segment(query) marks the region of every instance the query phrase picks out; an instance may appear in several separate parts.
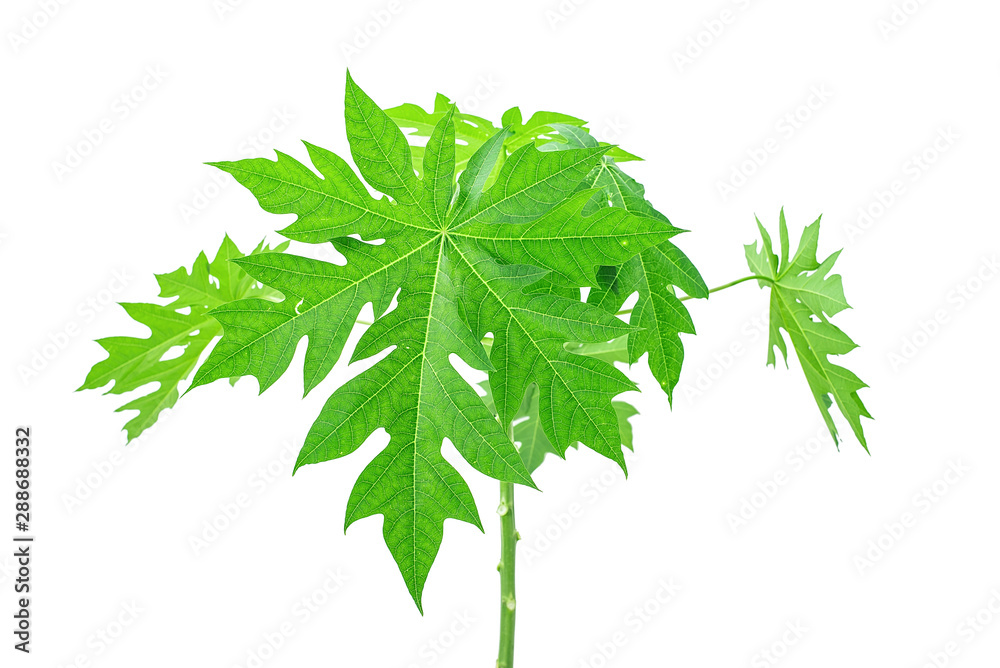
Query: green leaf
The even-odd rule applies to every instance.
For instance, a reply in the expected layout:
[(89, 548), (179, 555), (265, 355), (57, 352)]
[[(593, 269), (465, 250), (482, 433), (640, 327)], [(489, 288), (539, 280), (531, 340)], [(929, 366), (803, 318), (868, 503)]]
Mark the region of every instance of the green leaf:
[[(454, 234), (456, 238), (472, 240), (506, 263), (523, 263), (546, 268), (558, 273), (566, 284), (574, 286), (597, 286), (597, 267), (624, 263), (638, 252), (652, 247), (681, 232), (668, 224), (653, 219), (632, 215), (626, 209), (604, 208), (590, 215), (584, 215), (585, 206), (599, 191), (594, 188), (575, 193), (559, 204), (530, 222), (516, 222), (519, 212), (529, 212), (538, 199), (536, 194), (529, 197), (530, 204), (511, 207), (516, 213), (509, 216), (514, 222), (471, 222), (459, 227)], [(558, 248), (560, 252), (552, 254), (553, 248)]]
[[(548, 454), (563, 458), (565, 453), (560, 454), (552, 445), (545, 434), (539, 414), (539, 394), (537, 386), (531, 385), (519, 410), (513, 430), (514, 438), (519, 447), (519, 452), (529, 472), (533, 473), (541, 465)], [(632, 428), (629, 418), (639, 413), (633, 406), (622, 399), (611, 402), (617, 417), (622, 446), (633, 450)]]
[[(568, 128), (572, 128), (588, 136), (590, 131), (584, 120), (563, 113), (540, 111), (535, 113), (525, 123), (518, 107), (512, 107), (502, 115), (502, 124), (511, 132), (503, 139), (507, 154), (527, 145), (535, 145), (544, 150), (550, 150), (549, 145), (565, 143), (564, 134), (571, 132)], [(425, 148), (415, 142), (420, 138), (429, 137), (433, 129), (449, 109), (456, 105), (440, 92), (436, 97), (433, 110), (428, 111), (413, 103), (406, 103), (386, 110), (386, 114), (404, 131), (411, 144), (414, 168), (418, 173), (422, 172)], [(467, 162), (483, 143), (496, 135), (498, 127), (485, 118), (456, 111), (453, 116), (456, 138), (461, 142), (457, 145), (456, 164), (459, 172), (465, 169)], [(618, 147), (594, 139), (594, 145), (604, 147), (607, 156), (621, 162), (643, 159)], [(489, 177), (489, 183), (496, 175), (495, 170)]]
[(771, 290), (768, 365), (775, 365), (775, 348), (780, 350), (787, 365), (787, 346), (781, 330), (787, 332), (817, 404), (835, 442), (839, 442), (838, 432), (830, 411), (832, 403), (836, 404), (867, 452), (867, 446), (860, 417), (872, 418), (858, 395), (858, 391), (868, 386), (850, 371), (831, 362), (829, 356), (846, 354), (858, 346), (828, 319), (849, 307), (844, 295), (841, 276), (829, 274), (840, 252), (834, 253), (821, 263), (817, 260), (816, 253), (820, 227), (820, 218), (805, 229), (795, 255), (789, 260), (788, 232), (783, 209), (780, 216), (781, 259), (774, 253), (770, 237), (761, 223), (757, 221), (762, 240), (760, 250), (756, 243), (745, 246), (748, 265), (755, 275), (767, 277), (757, 283)]
[(598, 140), (590, 134), (590, 129), (583, 126), (583, 121), (579, 124), (553, 122), (548, 125), (555, 133), (546, 133), (543, 138), (547, 141), (536, 142), (539, 149), (544, 151), (555, 150), (560, 150), (565, 147), (583, 147), (596, 146), (607, 147), (606, 158), (617, 162), (636, 161), (642, 161), (640, 157), (628, 152), (616, 145), (612, 145)]
[[(531, 383), (514, 419), (513, 434), (520, 454), (529, 472), (533, 473), (543, 462), (546, 455), (550, 453), (558, 457), (564, 457), (565, 453), (560, 455), (552, 445), (545, 433), (539, 414), (539, 400), (540, 394), (538, 385)], [(622, 446), (633, 450), (633, 433), (629, 418), (638, 414), (637, 409), (621, 397), (611, 403), (617, 417)], [(483, 393), (483, 401), (495, 415), (496, 411), (489, 381), (484, 381), (478, 384)], [(599, 358), (603, 355), (598, 347), (592, 347), (588, 344), (578, 344), (572, 347), (577, 353)], [(622, 353), (622, 358), (614, 361), (625, 361)], [(624, 353), (624, 344), (619, 348)]]
[[(564, 458), (565, 452), (559, 454), (546, 435), (539, 416), (539, 385), (531, 383), (513, 422), (513, 434), (520, 454), (528, 470), (533, 473), (542, 462), (548, 453)], [(573, 353), (606, 361), (627, 363), (625, 341), (627, 337), (623, 336), (606, 342), (592, 343), (566, 343), (563, 348)], [(628, 419), (639, 412), (630, 404), (620, 397), (610, 403), (617, 416), (622, 446), (633, 449), (632, 428)], [(580, 291), (575, 290), (575, 295), (570, 296), (550, 282), (543, 279), (527, 288), (526, 292), (533, 294), (546, 294), (577, 299)], [(483, 394), (483, 402), (496, 415), (496, 407), (489, 380), (477, 383)], [(484, 338), (484, 345), (488, 351), (492, 349), (494, 338)], [(579, 445), (575, 442), (571, 447)]]
[(308, 243), (321, 243), (351, 234), (358, 234), (364, 239), (377, 239), (384, 230), (412, 226), (430, 229), (430, 222), (407, 215), (408, 207), (394, 207), (388, 198), (374, 199), (344, 159), (322, 148), (306, 143), (310, 158), (319, 175), (284, 153), (278, 152), (276, 162), (262, 157), (231, 162), (214, 162), (209, 164), (229, 173), (256, 196), (261, 208), (275, 214), (297, 213), (297, 220), (278, 232), (290, 239)]
[(455, 138), (454, 125), (451, 121), (454, 109), (450, 108), (431, 136), (426, 148), (424, 163), (425, 170), (423, 176), (425, 205), (439, 225), (443, 225), (454, 195), (455, 153)]
[[(412, 151), (399, 127), (348, 77), (344, 109), (351, 153), (366, 183), (386, 196), (374, 197), (341, 158), (307, 143), (316, 173), (288, 156), (217, 163), (251, 191), (265, 211), (296, 214), (296, 220), (281, 233), (300, 241), (333, 244), (347, 260), (343, 266), (289, 254), (253, 257), (237, 262), (249, 276), (283, 295), (280, 301), (254, 298), (232, 301), (211, 311), (225, 329), (222, 339), (196, 373), (192, 387), (232, 376), (254, 375), (262, 392), (286, 372), (299, 341), (307, 337), (303, 382), (307, 393), (330, 374), (364, 305), (372, 302), (376, 321), (362, 334), (350, 361), (371, 360), (373, 364), (330, 395), (306, 438), (295, 468), (345, 456), (357, 450), (377, 429), (385, 429), (390, 440), (360, 474), (348, 501), (344, 528), (365, 517), (382, 515), (384, 539), (418, 608), (430, 568), (442, 541), (446, 518), (482, 526), (468, 486), (441, 453), (446, 438), (477, 471), (501, 481), (535, 485), (506, 429), (531, 383), (539, 384), (543, 428), (559, 452), (578, 441), (623, 464), (617, 414), (611, 398), (635, 386), (610, 364), (566, 351), (568, 342), (595, 343), (622, 336), (635, 329), (579, 299), (579, 290), (560, 281), (587, 281), (599, 265), (621, 263), (678, 232), (663, 221), (619, 211), (582, 212), (589, 196), (578, 192), (582, 181), (602, 159), (606, 147), (544, 153), (527, 143), (504, 161), (502, 147), (509, 130), (493, 131), (465, 161), (465, 172), (456, 180), (461, 116), (442, 100), (432, 115), (397, 107), (423, 132), (434, 118), (418, 178)], [(493, 385), (504, 389), (497, 399), (502, 424), (457, 370), (451, 356), (490, 375)], [(487, 332), (494, 332), (495, 342), (488, 355), (480, 341)]]
[(566, 349), (577, 354), (585, 355), (609, 362), (619, 362), (628, 364), (629, 360), (627, 352), (627, 336), (622, 336), (606, 342), (594, 343), (579, 343), (567, 344)]
[(582, 180), (600, 160), (604, 150), (600, 148), (571, 150), (554, 153), (541, 152), (531, 145), (526, 145), (511, 155), (504, 164), (494, 184), (482, 196), (475, 207), (456, 221), (456, 228), (471, 223), (489, 224), (500, 223), (523, 223), (528, 222), (547, 212), (575, 191)]
[[(172, 272), (155, 276), (160, 288), (160, 297), (173, 300), (169, 304), (127, 303), (121, 304), (130, 317), (150, 330), (150, 337), (109, 337), (97, 341), (108, 353), (108, 358), (94, 365), (79, 390), (101, 388), (110, 383), (114, 383), (107, 393), (122, 394), (156, 383), (156, 389), (121, 406), (116, 411), (138, 410), (138, 414), (125, 424), (128, 440), (133, 440), (156, 422), (160, 413), (175, 404), (179, 396), (178, 385), (190, 376), (203, 352), (221, 332), (220, 324), (208, 313), (210, 309), (249, 295), (274, 298), (278, 293), (268, 288), (263, 288), (231, 261), (244, 256), (226, 235), (212, 263), (202, 252), (196, 259), (190, 273), (182, 267)], [(273, 250), (261, 244), (249, 255), (254, 259), (278, 254), (287, 247), (287, 242)], [(169, 354), (176, 348), (181, 348), (178, 355)]]
[(502, 123), (511, 127), (512, 137), (508, 144), (509, 150), (513, 151), (525, 145), (530, 144), (534, 145), (538, 139), (550, 139), (556, 130), (555, 125), (561, 125), (565, 127), (571, 127), (582, 128), (587, 122), (583, 120), (563, 113), (542, 111), (536, 112), (525, 122), (522, 121), (522, 115), (519, 108), (513, 107), (505, 112), (502, 117)]
[(618, 147), (598, 140), (590, 135), (590, 129), (586, 127), (587, 121), (569, 115), (553, 112), (541, 111), (534, 113), (528, 121), (523, 123), (520, 110), (516, 106), (504, 113), (502, 123), (510, 126), (513, 134), (508, 146), (511, 151), (531, 142), (543, 150), (553, 150), (553, 145), (566, 142), (568, 137), (577, 137), (586, 136), (588, 142), (596, 146), (606, 147), (608, 157), (621, 161), (641, 160), (643, 159)]
[(465, 167), (458, 179), (458, 194), (455, 206), (455, 216), (460, 219), (476, 208), (483, 191), (489, 181), (494, 165), (498, 164), (498, 159), (504, 152), (504, 142), (510, 135), (509, 129), (505, 128), (480, 145), (480, 149), (475, 152), (466, 162)]
[[(708, 296), (708, 287), (692, 263), (676, 245), (669, 241), (664, 241), (634, 257), (619, 268), (607, 267), (605, 284), (592, 291), (588, 300), (611, 312), (617, 312), (631, 294), (638, 293), (638, 299), (633, 307), (629, 322), (642, 328), (627, 339), (628, 361), (633, 364), (648, 351), (650, 371), (670, 398), (680, 376), (684, 354), (680, 333), (695, 334), (695, 327), (687, 310), (673, 290), (678, 287), (692, 297), (704, 298)], [(620, 208), (630, 213), (669, 224), (669, 220), (646, 200), (643, 186), (626, 175), (613, 161), (605, 160), (584, 180), (586, 185), (602, 188), (613, 211)]]
[(237, 300), (219, 306), (210, 313), (225, 328), (225, 335), (196, 373), (191, 389), (220, 378), (251, 375), (257, 378), (262, 393), (286, 371), (301, 337), (309, 338), (304, 365), (304, 396), (325, 379), (339, 358), (363, 304), (372, 302), (377, 314), (385, 311), (392, 296), (378, 287), (398, 278), (398, 272), (406, 270), (407, 264), (417, 260), (420, 249), (388, 257), (374, 254), (370, 245), (351, 238), (341, 238), (333, 246), (353, 259), (344, 267), (314, 259), (288, 254), (253, 257), (239, 263), (240, 267), (255, 279), (279, 291), (285, 297), (280, 301), (256, 298)]
[(636, 388), (621, 372), (605, 362), (568, 352), (564, 345), (567, 341), (592, 342), (605, 341), (629, 332), (631, 328), (620, 320), (585, 303), (547, 294), (526, 294), (524, 289), (543, 276), (544, 272), (526, 265), (500, 265), (486, 253), (473, 249), (459, 249), (462, 266), (456, 267), (466, 309), (465, 319), (478, 337), (492, 330), (494, 338), (489, 357), (493, 367), (489, 381), (496, 410), (501, 424), (512, 423), (530, 383), (538, 383), (540, 390), (540, 413), (543, 427), (558, 454), (562, 455), (569, 446), (581, 442), (624, 467), (617, 424), (611, 404), (611, 397)]
[[(438, 94), (435, 99), (435, 105), (433, 111), (426, 111), (416, 104), (408, 103), (387, 109), (385, 113), (405, 132), (408, 140), (428, 137), (448, 111), (456, 106), (444, 95)], [(456, 172), (462, 172), (470, 159), (478, 150), (482, 144), (496, 135), (498, 128), (486, 119), (454, 110), (453, 117), (456, 138), (460, 143), (456, 144)], [(418, 174), (422, 173), (425, 148), (419, 145), (411, 145), (413, 165)]]

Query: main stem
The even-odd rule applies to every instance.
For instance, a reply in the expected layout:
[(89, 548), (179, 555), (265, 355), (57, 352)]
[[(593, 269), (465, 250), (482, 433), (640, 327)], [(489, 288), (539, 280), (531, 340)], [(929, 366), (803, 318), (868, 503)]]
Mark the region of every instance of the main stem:
[(514, 498), (514, 484), (509, 482), (500, 482), (500, 503), (497, 511), (501, 522), (501, 560), (498, 566), (501, 584), (500, 638), (497, 668), (512, 668), (513, 664), (516, 605), (515, 586), (516, 543), (520, 538), (515, 525)]
[[(500, 574), (501, 585), (500, 634), (499, 650), (496, 668), (513, 668), (516, 608), (515, 579), (516, 545), (520, 537), (515, 526), (514, 484), (509, 482), (500, 482), (500, 501), (497, 512), (500, 517), (501, 527), (501, 559), (497, 568)], [(708, 290), (712, 293), (752, 280), (772, 281), (769, 277), (750, 275)], [(513, 428), (511, 424), (510, 435), (513, 441)], [(619, 312), (625, 315), (631, 310)], [(687, 300), (689, 295), (680, 299)]]

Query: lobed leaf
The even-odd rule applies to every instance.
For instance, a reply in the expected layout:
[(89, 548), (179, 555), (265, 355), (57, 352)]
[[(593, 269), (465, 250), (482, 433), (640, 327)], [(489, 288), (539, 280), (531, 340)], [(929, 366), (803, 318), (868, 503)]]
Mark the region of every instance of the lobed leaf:
[[(286, 372), (300, 339), (307, 338), (303, 385), (308, 393), (331, 372), (364, 305), (372, 302), (376, 320), (360, 337), (351, 361), (374, 358), (374, 365), (331, 393), (306, 438), (295, 468), (353, 454), (380, 427), (390, 435), (388, 445), (369, 462), (354, 485), (347, 506), (345, 528), (361, 518), (382, 515), (384, 539), (418, 608), (428, 573), (442, 541), (445, 519), (458, 519), (482, 528), (468, 485), (441, 454), (446, 438), (474, 469), (492, 478), (534, 487), (530, 473), (504, 425), (513, 420), (530, 384), (539, 386), (541, 427), (558, 454), (578, 441), (623, 465), (618, 413), (611, 399), (635, 386), (610, 363), (568, 351), (567, 344), (599, 344), (637, 330), (579, 298), (579, 285), (594, 283), (598, 266), (622, 263), (679, 232), (663, 221), (620, 210), (584, 211), (594, 193), (580, 192), (582, 182), (603, 159), (607, 146), (542, 152), (529, 141), (505, 158), (510, 129), (495, 130), (460, 160), (463, 116), (442, 102), (432, 116), (411, 108), (397, 110), (429, 137), (418, 168), (403, 131), (347, 76), (345, 115), (351, 154), (364, 182), (337, 156), (307, 143), (314, 170), (281, 153), (276, 161), (256, 159), (214, 164), (234, 175), (268, 212), (296, 214), (296, 220), (280, 233), (308, 243), (331, 243), (347, 258), (344, 266), (289, 254), (248, 258), (237, 262), (243, 272), (281, 295), (280, 301), (253, 297), (220, 305), (210, 313), (223, 325), (223, 337), (196, 374), (192, 387), (227, 377), (253, 375), (263, 392)], [(453, 356), (488, 374), (497, 392), (499, 421), (451, 361)], [(495, 341), (488, 355), (479, 341), (490, 331)], [(372, 196), (364, 183), (385, 196)]]
[[(619, 267), (607, 266), (603, 274), (603, 283), (590, 293), (588, 300), (611, 312), (617, 312), (630, 296), (637, 293), (637, 301), (633, 307), (629, 321), (641, 328), (627, 339), (628, 362), (635, 363), (647, 352), (651, 373), (670, 398), (680, 376), (684, 354), (680, 334), (695, 334), (695, 327), (686, 308), (674, 292), (676, 286), (692, 297), (707, 298), (709, 289), (693, 264), (677, 246), (665, 240), (633, 257)], [(627, 175), (612, 161), (605, 160), (594, 169), (584, 182), (585, 186), (601, 188), (612, 210), (624, 210), (631, 214), (670, 225), (669, 220), (645, 199), (643, 186)]]
[(835, 442), (839, 442), (838, 432), (830, 411), (831, 404), (835, 403), (848, 422), (862, 446), (868, 449), (860, 418), (871, 416), (858, 395), (858, 391), (868, 386), (850, 371), (831, 362), (828, 356), (845, 354), (858, 347), (844, 332), (830, 322), (829, 318), (849, 307), (844, 295), (841, 277), (830, 273), (839, 251), (820, 263), (816, 257), (821, 218), (805, 228), (795, 255), (790, 260), (787, 226), (783, 209), (779, 219), (781, 259), (774, 253), (770, 236), (758, 219), (757, 223), (761, 236), (761, 248), (755, 243), (744, 246), (748, 265), (755, 274), (766, 278), (758, 281), (760, 286), (771, 290), (769, 328), (768, 365), (775, 365), (775, 347), (780, 351), (787, 364), (787, 344), (780, 330), (787, 332), (822, 416)]
[[(121, 304), (130, 317), (150, 329), (150, 337), (109, 337), (97, 341), (108, 353), (108, 358), (94, 365), (79, 390), (97, 389), (113, 383), (107, 393), (124, 394), (154, 383), (158, 386), (150, 392), (119, 407), (117, 411), (137, 410), (138, 414), (125, 424), (129, 442), (156, 423), (161, 411), (174, 406), (179, 397), (179, 385), (191, 375), (204, 351), (222, 332), (219, 322), (209, 314), (210, 309), (249, 295), (258, 295), (260, 300), (276, 297), (278, 293), (272, 289), (259, 287), (254, 279), (231, 261), (244, 256), (227, 235), (211, 263), (203, 253), (198, 255), (190, 273), (182, 267), (172, 272), (156, 276), (162, 298), (173, 299), (169, 304), (127, 303)], [(262, 243), (247, 258), (280, 257), (288, 243), (281, 244), (273, 251)], [(181, 349), (177, 355), (169, 355), (176, 347)]]

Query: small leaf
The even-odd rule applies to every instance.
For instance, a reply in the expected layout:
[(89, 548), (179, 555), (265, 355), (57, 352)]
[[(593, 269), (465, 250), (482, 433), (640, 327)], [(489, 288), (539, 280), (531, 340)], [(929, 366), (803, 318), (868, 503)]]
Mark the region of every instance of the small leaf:
[[(210, 309), (249, 295), (259, 295), (260, 299), (276, 297), (278, 293), (268, 288), (258, 288), (255, 281), (232, 261), (243, 256), (227, 235), (211, 264), (203, 253), (196, 259), (190, 273), (182, 267), (173, 272), (155, 276), (160, 288), (160, 297), (172, 299), (169, 304), (126, 303), (122, 305), (131, 318), (149, 328), (150, 337), (109, 337), (97, 341), (109, 354), (108, 358), (94, 365), (79, 390), (100, 388), (114, 382), (108, 393), (122, 394), (156, 383), (156, 389), (119, 407), (117, 411), (138, 410), (138, 414), (126, 424), (127, 439), (132, 441), (156, 422), (160, 413), (175, 404), (179, 397), (178, 387), (194, 370), (202, 353), (221, 332), (220, 324), (208, 313)], [(279, 254), (287, 247), (287, 243), (279, 245), (274, 253), (262, 243), (250, 255), (255, 258)], [(178, 356), (167, 355), (175, 348), (183, 349)]]
[(756, 243), (745, 246), (748, 265), (754, 273), (768, 278), (757, 283), (771, 290), (768, 364), (775, 365), (775, 347), (787, 361), (787, 348), (781, 329), (788, 333), (818, 407), (835, 442), (839, 442), (838, 433), (830, 411), (833, 402), (845, 417), (862, 446), (868, 449), (860, 418), (872, 418), (858, 395), (858, 391), (868, 386), (855, 375), (830, 361), (829, 356), (846, 354), (858, 346), (843, 332), (827, 319), (849, 307), (844, 295), (841, 277), (830, 273), (839, 251), (821, 263), (815, 258), (820, 225), (819, 219), (805, 229), (795, 255), (789, 260), (788, 235), (783, 211), (780, 220), (781, 259), (773, 253), (770, 236), (757, 220), (762, 240), (761, 249)]

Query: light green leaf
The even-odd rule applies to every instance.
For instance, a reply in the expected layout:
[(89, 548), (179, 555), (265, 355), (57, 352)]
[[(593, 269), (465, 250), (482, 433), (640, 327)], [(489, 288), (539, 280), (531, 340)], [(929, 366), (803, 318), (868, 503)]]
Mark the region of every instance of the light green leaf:
[(846, 334), (830, 322), (829, 318), (849, 307), (844, 295), (841, 277), (830, 273), (839, 251), (821, 263), (815, 258), (820, 225), (820, 218), (804, 230), (797, 252), (789, 261), (788, 234), (783, 210), (780, 221), (781, 258), (774, 254), (769, 234), (757, 220), (762, 240), (761, 249), (756, 243), (745, 246), (748, 265), (753, 273), (768, 279), (758, 281), (762, 288), (770, 288), (770, 330), (768, 350), (768, 365), (775, 365), (775, 347), (780, 350), (787, 363), (787, 346), (781, 330), (787, 332), (817, 404), (835, 442), (839, 442), (838, 432), (829, 408), (835, 403), (866, 450), (867, 446), (860, 417), (872, 418), (858, 395), (858, 391), (868, 386), (854, 374), (830, 361), (829, 356), (845, 354), (858, 347)]
[[(231, 261), (244, 256), (226, 235), (214, 260), (210, 263), (204, 253), (199, 254), (190, 273), (182, 267), (172, 272), (155, 276), (160, 288), (160, 297), (173, 300), (169, 304), (129, 303), (121, 304), (130, 317), (150, 329), (150, 337), (109, 337), (97, 341), (109, 354), (108, 358), (94, 365), (80, 389), (100, 389), (110, 383), (115, 383), (106, 393), (123, 394), (156, 383), (155, 389), (119, 407), (117, 411), (137, 410), (138, 414), (125, 424), (128, 440), (133, 440), (155, 423), (162, 411), (175, 405), (179, 395), (178, 387), (194, 370), (202, 353), (221, 332), (220, 324), (208, 313), (210, 309), (249, 295), (257, 295), (261, 298), (273, 298), (278, 295), (273, 289), (258, 287), (255, 281)], [(275, 254), (262, 243), (251, 253), (251, 257), (279, 256), (288, 243), (277, 246)]]
[[(403, 130), (411, 144), (411, 149), (414, 169), (422, 174), (425, 148), (411, 140), (428, 137), (449, 109), (454, 108), (454, 104), (444, 95), (437, 94), (433, 111), (426, 111), (416, 104), (408, 103), (384, 110), (386, 114)], [(459, 112), (456, 108), (453, 117), (456, 138), (458, 142), (456, 146), (456, 171), (462, 173), (470, 159), (486, 141), (495, 136), (499, 129), (485, 118)]]
[[(510, 132), (504, 139), (505, 155), (527, 145), (534, 145), (543, 150), (552, 150), (552, 144), (565, 144), (564, 135), (572, 132), (572, 128), (589, 136), (590, 130), (584, 120), (565, 114), (544, 111), (536, 112), (527, 122), (523, 121), (520, 110), (515, 106), (502, 115), (502, 123)], [(414, 168), (420, 174), (426, 149), (418, 143), (421, 138), (426, 138), (444, 115), (454, 104), (449, 98), (439, 93), (436, 97), (433, 110), (428, 111), (413, 103), (406, 103), (386, 110), (386, 114), (403, 130), (411, 144)], [(466, 168), (467, 162), (483, 143), (495, 136), (499, 128), (487, 119), (474, 115), (455, 111), (454, 118), (456, 137), (459, 142), (456, 148), (456, 164), (459, 172)], [(621, 162), (643, 159), (619, 147), (594, 139), (594, 145), (604, 147), (608, 157)], [(487, 178), (487, 185), (496, 175), (495, 169)]]

